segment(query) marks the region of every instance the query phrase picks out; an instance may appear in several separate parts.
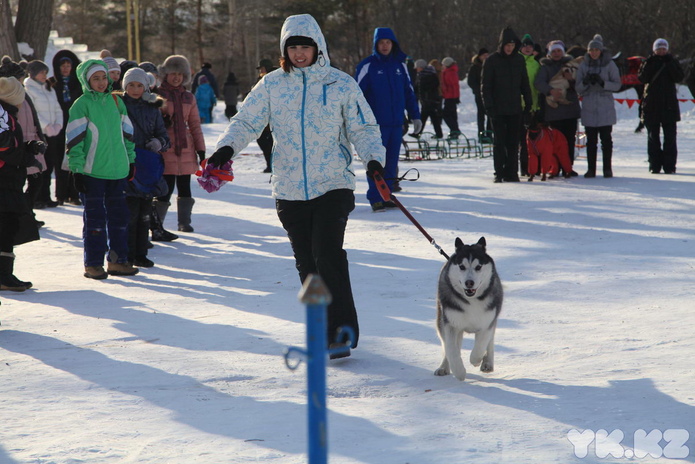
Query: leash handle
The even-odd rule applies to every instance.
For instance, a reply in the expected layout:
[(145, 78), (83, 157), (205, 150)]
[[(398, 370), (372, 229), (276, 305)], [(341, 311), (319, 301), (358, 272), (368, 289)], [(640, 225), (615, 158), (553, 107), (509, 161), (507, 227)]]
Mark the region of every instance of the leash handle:
[(373, 176), (373, 180), (382, 198), (385, 202), (392, 200), (390, 190), (386, 182), (383, 178), (380, 173), (374, 172)]

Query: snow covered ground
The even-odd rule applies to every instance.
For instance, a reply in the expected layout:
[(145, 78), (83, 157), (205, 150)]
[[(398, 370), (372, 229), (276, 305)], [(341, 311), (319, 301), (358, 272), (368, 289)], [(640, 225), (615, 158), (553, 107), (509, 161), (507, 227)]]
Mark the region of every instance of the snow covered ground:
[[(620, 121), (614, 130), (614, 177), (492, 184), (492, 158), (402, 164), (420, 170), (420, 181), (406, 182), (399, 199), (448, 253), (459, 236), (468, 244), (484, 235), (505, 284), (506, 298), (497, 335), (496, 371), (486, 375), (468, 365), (466, 382), (432, 375), (442, 356), (433, 324), (436, 280), (444, 260), (398, 209), (374, 215), (365, 200), (366, 181), (359, 176), (356, 208), (349, 222), (346, 244), (363, 336), (351, 358), (330, 362), (327, 373), (331, 464), (386, 464), (695, 462), (695, 316), (693, 299), (695, 276), (695, 121), (692, 102), (683, 103), (684, 121), (680, 123), (678, 175), (649, 175), (646, 160), (646, 134), (635, 134), (636, 108), (618, 104)], [(305, 366), (290, 372), (281, 355), (287, 346), (304, 346), (304, 308), (297, 300), (299, 284), (288, 240), (278, 221), (259, 149), (252, 145), (234, 164), (236, 180), (212, 195), (195, 186), (194, 231), (171, 243), (158, 243), (149, 253), (157, 266), (132, 277), (95, 281), (82, 278), (81, 210), (72, 206), (37, 212), (46, 223), (41, 240), (17, 248), (16, 276), (34, 282), (35, 288), (23, 293), (0, 293), (0, 464), (105, 463), (270, 463), (295, 464), (307, 462)], [(470, 92), (464, 85), (460, 116), (463, 132), (474, 134), (474, 108)], [(204, 127), (210, 148), (224, 127), (217, 107), (217, 123)], [(174, 231), (176, 211), (172, 208), (165, 224)], [(464, 362), (472, 345), (470, 335), (464, 341)], [(587, 161), (579, 158), (575, 169), (583, 174)]]

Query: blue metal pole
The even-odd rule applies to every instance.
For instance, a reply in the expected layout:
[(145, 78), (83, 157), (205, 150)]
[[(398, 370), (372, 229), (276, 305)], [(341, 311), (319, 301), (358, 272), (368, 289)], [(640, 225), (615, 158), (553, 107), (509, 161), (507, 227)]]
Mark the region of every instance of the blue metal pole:
[(327, 305), (332, 301), (331, 295), (320, 276), (312, 274), (307, 277), (298, 298), (307, 308), (306, 316), (307, 360), (308, 416), (309, 464), (326, 464), (328, 455), (326, 392), (327, 331), (326, 312)]

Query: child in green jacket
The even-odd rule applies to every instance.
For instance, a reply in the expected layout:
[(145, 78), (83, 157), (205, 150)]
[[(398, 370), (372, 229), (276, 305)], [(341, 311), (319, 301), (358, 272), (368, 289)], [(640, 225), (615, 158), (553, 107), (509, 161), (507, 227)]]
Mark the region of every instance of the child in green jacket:
[[(74, 181), (84, 206), (83, 231), (85, 278), (104, 279), (111, 275), (134, 275), (139, 271), (128, 262), (128, 234), (129, 212), (125, 197), (126, 181), (133, 177), (135, 156), (132, 125), (123, 102), (119, 97), (111, 94), (112, 82), (108, 74), (106, 64), (100, 60), (88, 60), (78, 65), (77, 74), (84, 93), (71, 107), (66, 131), (67, 153), (70, 171), (74, 174)], [(107, 252), (107, 271), (103, 269), (104, 256)]]

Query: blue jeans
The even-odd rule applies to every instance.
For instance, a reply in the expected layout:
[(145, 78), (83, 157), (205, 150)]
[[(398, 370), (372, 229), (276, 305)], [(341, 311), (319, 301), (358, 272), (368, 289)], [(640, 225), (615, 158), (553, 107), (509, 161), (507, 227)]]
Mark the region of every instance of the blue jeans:
[(130, 216), (125, 197), (126, 179), (114, 180), (99, 179), (85, 175), (84, 179), (87, 193), (80, 193), (80, 197), (84, 206), (83, 221), (84, 266), (103, 266), (104, 256), (108, 251), (107, 261), (111, 262), (124, 263), (128, 261), (128, 225)]

